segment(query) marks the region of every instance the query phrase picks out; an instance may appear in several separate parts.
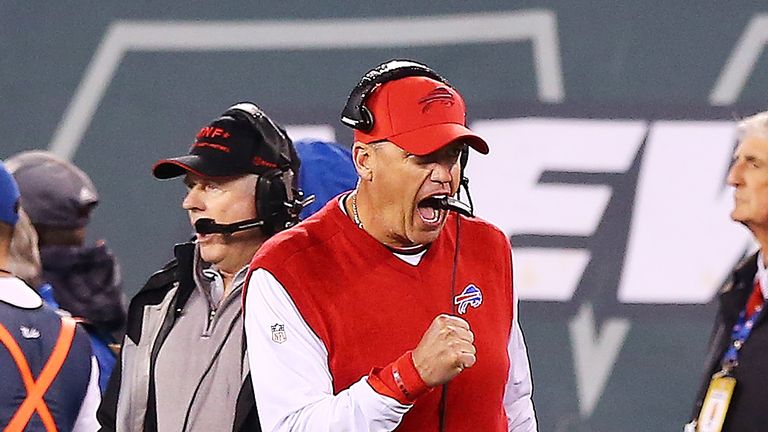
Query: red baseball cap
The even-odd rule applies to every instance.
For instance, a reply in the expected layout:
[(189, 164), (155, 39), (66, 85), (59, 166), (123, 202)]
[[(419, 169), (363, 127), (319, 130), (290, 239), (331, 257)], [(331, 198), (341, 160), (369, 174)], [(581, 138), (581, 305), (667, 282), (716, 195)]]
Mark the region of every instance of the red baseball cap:
[(466, 107), (463, 99), (457, 91), (448, 85), (428, 77), (410, 76), (382, 84), (370, 96), (365, 104), (375, 120), (372, 130), (366, 132), (354, 130), (354, 140), (366, 143), (388, 140), (408, 152), (417, 155), (427, 155), (455, 141), (462, 141), (482, 154), (488, 154), (489, 148), (485, 141), (466, 127)]

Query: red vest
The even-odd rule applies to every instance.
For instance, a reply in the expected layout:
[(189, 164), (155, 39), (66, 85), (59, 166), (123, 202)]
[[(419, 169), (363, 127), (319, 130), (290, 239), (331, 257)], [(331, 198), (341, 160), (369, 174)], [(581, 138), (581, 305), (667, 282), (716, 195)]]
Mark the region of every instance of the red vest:
[[(452, 380), (447, 386), (445, 418), (446, 431), (507, 431), (507, 421), (503, 401), (509, 366), (507, 351), (512, 319), (512, 295), (511, 250), (506, 235), (488, 223), (451, 214), (442, 232), (426, 252), (417, 266), (413, 266), (394, 256), (391, 251), (353, 223), (340, 209), (338, 200), (331, 200), (321, 211), (294, 228), (276, 235), (261, 247), (251, 263), (251, 269), (263, 268), (269, 271), (285, 288), (304, 319), (325, 345), (336, 394), (368, 374), (375, 367), (384, 367), (416, 346), (434, 318), (441, 313), (455, 314), (454, 298), (472, 283), (482, 292), (482, 302), (477, 308), (467, 304), (466, 313), (458, 315), (468, 321), (476, 337), (477, 363)], [(438, 432), (441, 389), (437, 388), (418, 399), (396, 431)], [(456, 285), (453, 290), (451, 284), (456, 246), (457, 216), (460, 221), (459, 251)]]

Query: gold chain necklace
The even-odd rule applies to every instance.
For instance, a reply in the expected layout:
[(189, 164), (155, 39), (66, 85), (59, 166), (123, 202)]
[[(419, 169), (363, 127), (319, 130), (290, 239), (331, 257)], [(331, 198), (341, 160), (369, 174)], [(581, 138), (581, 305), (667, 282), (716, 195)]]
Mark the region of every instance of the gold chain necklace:
[(361, 221), (359, 216), (356, 198), (357, 196), (357, 191), (355, 191), (352, 196), (352, 203), (353, 219), (355, 224), (361, 229), (363, 229), (363, 225)]

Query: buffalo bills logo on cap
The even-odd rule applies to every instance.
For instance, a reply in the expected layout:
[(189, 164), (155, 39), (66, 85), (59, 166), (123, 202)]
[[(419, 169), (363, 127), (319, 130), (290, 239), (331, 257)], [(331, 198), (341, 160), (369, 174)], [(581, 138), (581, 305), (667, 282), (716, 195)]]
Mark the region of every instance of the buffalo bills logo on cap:
[(448, 88), (440, 86), (434, 89), (425, 96), (421, 98), (418, 102), (422, 107), (422, 113), (426, 113), (434, 103), (439, 103), (444, 106), (449, 107), (455, 103), (454, 96)]
[(470, 284), (459, 294), (454, 297), (454, 305), (458, 305), (458, 313), (462, 314), (466, 313), (468, 307), (478, 308), (482, 304), (483, 298), (481, 290), (475, 284)]

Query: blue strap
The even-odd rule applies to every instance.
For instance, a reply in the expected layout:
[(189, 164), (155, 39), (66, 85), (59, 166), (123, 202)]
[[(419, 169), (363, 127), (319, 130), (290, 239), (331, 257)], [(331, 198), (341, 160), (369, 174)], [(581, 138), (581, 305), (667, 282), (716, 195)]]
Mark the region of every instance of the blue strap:
[(759, 306), (750, 317), (746, 320), (746, 310), (742, 310), (739, 315), (737, 321), (732, 330), (731, 337), (731, 342), (722, 359), (721, 364), (724, 371), (729, 371), (738, 365), (738, 353), (743, 346), (750, 335), (755, 323), (759, 318), (763, 311), (763, 306)]

